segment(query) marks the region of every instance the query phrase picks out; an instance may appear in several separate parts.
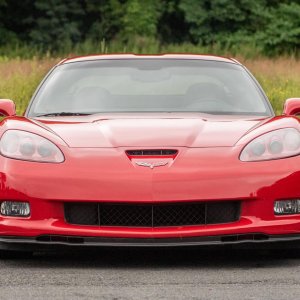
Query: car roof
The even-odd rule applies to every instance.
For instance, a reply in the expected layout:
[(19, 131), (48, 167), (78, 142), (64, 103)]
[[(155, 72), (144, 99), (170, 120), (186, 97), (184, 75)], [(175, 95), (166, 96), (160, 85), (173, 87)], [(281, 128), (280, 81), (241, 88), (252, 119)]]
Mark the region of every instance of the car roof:
[(197, 60), (201, 60), (218, 61), (230, 63), (239, 64), (239, 62), (234, 59), (218, 56), (210, 55), (188, 54), (160, 54), (152, 55), (154, 54), (149, 55), (141, 54), (133, 54), (104, 54), (96, 55), (80, 56), (71, 58), (67, 58), (59, 62), (58, 65), (77, 62), (97, 60), (108, 60), (131, 59), (144, 59), (142, 58), (151, 59), (176, 59)]

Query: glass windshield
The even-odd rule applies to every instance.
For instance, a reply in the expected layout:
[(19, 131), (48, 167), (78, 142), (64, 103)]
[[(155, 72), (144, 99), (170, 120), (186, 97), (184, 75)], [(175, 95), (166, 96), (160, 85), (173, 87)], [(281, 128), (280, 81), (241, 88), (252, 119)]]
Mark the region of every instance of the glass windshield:
[(215, 61), (172, 59), (108, 59), (91, 61), (69, 63), (57, 66), (40, 88), (30, 108), (28, 115), (32, 117), (40, 115), (64, 113), (66, 116), (70, 113), (85, 114), (91, 114), (105, 112), (200, 112), (214, 114), (270, 115), (271, 112), (267, 102), (256, 83), (246, 71), (241, 66), (231, 63)]

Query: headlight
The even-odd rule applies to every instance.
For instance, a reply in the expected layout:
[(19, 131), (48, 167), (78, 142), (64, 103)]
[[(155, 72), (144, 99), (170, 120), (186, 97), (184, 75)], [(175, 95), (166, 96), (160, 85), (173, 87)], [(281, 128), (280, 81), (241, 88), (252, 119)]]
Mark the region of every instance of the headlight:
[(286, 128), (272, 131), (257, 138), (250, 142), (242, 151), (240, 157), (240, 161), (253, 161), (270, 160), (277, 159), (294, 156), (300, 154), (300, 133), (297, 129), (293, 128)]
[(20, 160), (40, 162), (56, 163), (60, 163), (64, 161), (64, 157), (60, 149), (53, 143), (45, 138), (35, 134), (24, 131), (18, 130), (7, 130), (3, 135), (1, 139), (0, 148), (1, 155), (11, 158)]

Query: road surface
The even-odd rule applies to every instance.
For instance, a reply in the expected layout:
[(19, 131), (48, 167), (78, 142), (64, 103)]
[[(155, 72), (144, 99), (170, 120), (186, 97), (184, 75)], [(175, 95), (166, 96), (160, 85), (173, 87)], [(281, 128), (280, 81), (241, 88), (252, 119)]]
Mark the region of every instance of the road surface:
[(39, 254), (29, 258), (10, 259), (0, 260), (0, 299), (127, 299), (237, 299), (241, 300), (254, 299), (300, 299), (300, 255), (297, 251), (289, 252), (283, 251), (271, 252), (233, 251), (220, 249), (215, 251), (192, 248), (170, 249), (108, 249), (93, 251), (63, 253)]

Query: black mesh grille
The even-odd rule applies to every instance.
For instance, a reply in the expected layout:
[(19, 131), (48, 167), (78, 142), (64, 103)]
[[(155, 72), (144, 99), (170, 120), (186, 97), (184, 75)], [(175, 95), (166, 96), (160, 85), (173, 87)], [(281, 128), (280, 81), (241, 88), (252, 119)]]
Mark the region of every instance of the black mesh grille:
[(162, 204), (127, 204), (95, 203), (65, 203), (65, 218), (68, 223), (72, 224), (87, 225), (110, 226), (141, 227), (153, 227), (176, 226), (199, 225), (227, 223), (238, 221), (240, 213), (240, 201), (225, 201), (223, 202), (206, 202), (192, 203)]
[(149, 211), (150, 207), (144, 206), (134, 205), (110, 205), (100, 205), (100, 225), (119, 226), (140, 226), (151, 227), (152, 225), (151, 211)]
[(205, 224), (205, 204), (180, 204), (176, 205), (170, 205), (154, 206), (154, 227), (164, 226), (185, 225), (190, 225)]
[(73, 224), (88, 225), (94, 225), (99, 224), (98, 217), (99, 216), (98, 211), (98, 204), (73, 203), (71, 204), (66, 204), (65, 207), (65, 217), (68, 222), (69, 223)]
[(176, 155), (178, 151), (177, 150), (167, 149), (150, 149), (146, 150), (128, 150), (126, 151), (127, 155), (134, 156), (165, 156)]
[(206, 212), (206, 224), (210, 224), (225, 223), (231, 222), (231, 218), (235, 216), (239, 218), (238, 213), (239, 215), (239, 210), (237, 206), (236, 207), (237, 202), (231, 202), (231, 205), (226, 205), (226, 203), (216, 202), (218, 203), (211, 203), (207, 205)]

